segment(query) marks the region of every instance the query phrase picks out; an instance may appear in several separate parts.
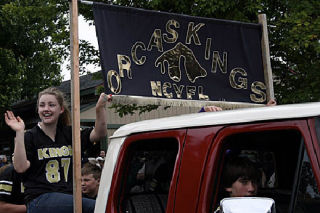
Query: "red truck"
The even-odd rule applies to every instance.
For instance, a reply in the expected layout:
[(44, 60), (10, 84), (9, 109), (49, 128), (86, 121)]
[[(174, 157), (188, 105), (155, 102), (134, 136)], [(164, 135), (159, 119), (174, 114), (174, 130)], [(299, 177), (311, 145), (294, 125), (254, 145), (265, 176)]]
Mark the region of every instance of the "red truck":
[(226, 156), (232, 154), (244, 155), (257, 163), (263, 175), (257, 196), (270, 198), (274, 200), (277, 212), (320, 213), (320, 103), (284, 105), (192, 114), (152, 120), (147, 120), (126, 125), (117, 130), (111, 138), (102, 174), (95, 212), (123, 213), (212, 213), (219, 205), (221, 197), (221, 176), (225, 163)]

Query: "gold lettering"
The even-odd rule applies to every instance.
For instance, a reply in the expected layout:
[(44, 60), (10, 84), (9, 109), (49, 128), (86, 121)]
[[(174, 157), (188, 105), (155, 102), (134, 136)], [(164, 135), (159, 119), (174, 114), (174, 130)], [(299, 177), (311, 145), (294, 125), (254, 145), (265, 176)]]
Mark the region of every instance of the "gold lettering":
[(153, 33), (151, 38), (150, 39), (147, 50), (150, 51), (152, 50), (152, 47), (157, 47), (158, 51), (161, 52), (163, 51), (163, 48), (161, 36), (161, 30), (159, 29), (155, 29), (155, 31)]
[(57, 150), (56, 150), (59, 157), (60, 157), (64, 156), (63, 151), (63, 149), (61, 148), (57, 148)]
[(184, 43), (189, 44), (191, 44), (191, 38), (193, 38), (194, 43), (197, 45), (201, 45), (199, 37), (197, 33), (198, 29), (199, 31), (201, 27), (205, 25), (206, 24), (201, 23), (197, 24), (194, 28), (194, 24), (193, 22), (189, 22), (188, 27), (188, 29), (186, 37), (186, 42)]
[(139, 59), (138, 60), (137, 53), (137, 49), (139, 48), (145, 51), (146, 50), (145, 46), (143, 42), (136, 42), (131, 49), (131, 54), (133, 62), (138, 65), (142, 65), (144, 64), (146, 60), (146, 56), (143, 56)]
[(49, 153), (50, 157), (57, 157), (57, 152), (56, 148), (49, 148)]
[[(38, 149), (38, 158), (39, 160), (53, 158), (67, 156), (72, 156), (72, 148), (69, 144), (69, 146), (63, 146), (60, 148), (48, 148)], [(48, 154), (47, 152), (48, 150)]]
[(67, 146), (64, 146), (60, 148), (62, 151), (63, 156), (66, 156), (64, 157), (69, 156), (69, 150)]
[(48, 148), (42, 148), (44, 149), (40, 149), (36, 150), (38, 151), (38, 158), (39, 160), (43, 160), (45, 158), (49, 158), (49, 155), (46, 153), (47, 149)]
[(132, 79), (131, 66), (131, 61), (129, 57), (125, 55), (117, 54), (118, 64), (119, 71), (120, 77), (124, 77), (124, 72), (122, 71), (126, 70), (127, 71), (127, 75), (129, 79)]
[(187, 99), (192, 99), (192, 95), (193, 97), (195, 95), (196, 87), (195, 86), (188, 86), (186, 87)]
[(180, 26), (179, 22), (178, 22), (175, 20), (172, 19), (168, 21), (166, 25), (166, 31), (172, 36), (171, 38), (165, 33), (163, 33), (163, 40), (168, 43), (174, 43), (176, 42), (178, 38), (178, 34), (174, 29), (170, 28), (170, 26), (174, 26), (175, 28), (179, 28)]
[(203, 92), (203, 86), (198, 86), (198, 90), (199, 100), (210, 100), (208, 95), (204, 95)]
[(68, 156), (70, 156), (70, 152), (68, 147), (67, 146), (63, 146), (59, 148), (56, 148), (57, 151), (56, 151), (59, 157)]
[(227, 52), (223, 52), (223, 62), (221, 59), (218, 51), (214, 51), (213, 54), (212, 67), (211, 71), (212, 73), (216, 73), (217, 71), (217, 65), (218, 65), (220, 70), (221, 70), (222, 73), (226, 74), (227, 72)]
[(174, 84), (173, 83), (174, 90), (177, 96), (177, 98), (181, 99), (182, 98), (182, 94), (184, 86), (185, 85), (180, 85), (178, 88), (178, 85)]
[[(107, 80), (108, 86), (110, 90), (111, 91), (116, 94), (119, 94), (120, 93), (122, 88), (121, 81), (119, 74), (115, 71), (114, 70), (110, 70), (109, 72), (108, 70), (107, 76)], [(117, 83), (117, 87), (114, 87), (112, 83), (112, 79), (113, 75), (115, 78)]]
[(169, 94), (167, 90), (169, 88), (171, 88), (171, 84), (169, 82), (165, 82), (163, 85), (162, 89), (163, 91), (164, 96), (167, 98), (173, 98), (173, 94), (170, 92)]
[[(262, 82), (256, 81), (251, 84), (251, 91), (256, 94), (250, 94), (250, 97), (251, 101), (258, 103), (262, 103), (266, 101), (266, 93), (261, 90), (266, 90), (266, 87), (264, 83)], [(257, 97), (258, 94), (261, 97)]]
[(161, 82), (159, 81), (154, 82), (156, 81), (150, 81), (152, 93), (153, 96), (162, 96), (161, 86)]
[(70, 156), (72, 156), (73, 152), (72, 154), (72, 146), (70, 144), (68, 147)]
[(206, 42), (205, 55), (205, 60), (209, 60), (210, 59), (210, 55), (211, 43), (211, 38), (207, 38)]
[[(241, 68), (234, 68), (230, 73), (229, 80), (231, 87), (235, 89), (247, 89), (247, 79), (245, 78), (239, 77), (237, 80), (239, 81), (236, 81), (236, 75), (239, 74), (242, 76), (247, 76), (247, 74), (245, 70)], [(240, 83), (237, 83), (238, 82)]]

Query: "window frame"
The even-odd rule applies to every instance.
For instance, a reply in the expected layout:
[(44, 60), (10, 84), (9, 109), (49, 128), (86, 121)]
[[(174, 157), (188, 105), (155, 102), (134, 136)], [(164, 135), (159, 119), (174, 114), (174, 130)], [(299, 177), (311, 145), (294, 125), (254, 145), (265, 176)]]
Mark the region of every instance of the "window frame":
[[(175, 167), (179, 166), (181, 159), (181, 154), (185, 140), (186, 130), (182, 129), (180, 130), (173, 130), (154, 132), (150, 132), (132, 135), (126, 138), (121, 148), (120, 149), (118, 159), (115, 168), (111, 185), (107, 208), (106, 211), (122, 213), (121, 205), (123, 201), (124, 195), (124, 187), (123, 189), (124, 182), (127, 178), (126, 174), (127, 174), (127, 165), (128, 158), (127, 153), (130, 149), (130, 146), (137, 141), (148, 140), (156, 139), (156, 140), (168, 138), (172, 138), (176, 140), (178, 144), (178, 149)], [(172, 177), (172, 184), (169, 191), (168, 198), (167, 209), (171, 208), (168, 206), (173, 206), (174, 204), (172, 201), (175, 194), (177, 180), (178, 178), (178, 174), (174, 172), (177, 169), (174, 169)]]
[[(310, 119), (308, 120), (308, 124), (310, 128), (311, 134), (312, 139), (314, 148), (317, 156), (318, 163), (318, 167), (320, 167), (320, 117), (316, 117), (312, 119)], [(320, 179), (320, 173), (314, 175), (318, 175), (317, 179)], [(320, 182), (318, 182), (318, 185), (320, 185)]]

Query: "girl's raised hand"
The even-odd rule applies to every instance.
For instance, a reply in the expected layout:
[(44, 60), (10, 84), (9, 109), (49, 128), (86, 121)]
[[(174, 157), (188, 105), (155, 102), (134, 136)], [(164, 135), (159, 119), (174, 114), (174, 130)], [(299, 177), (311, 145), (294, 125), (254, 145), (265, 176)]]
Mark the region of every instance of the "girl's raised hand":
[(13, 130), (17, 132), (18, 131), (24, 131), (25, 127), (24, 121), (18, 116), (16, 117), (12, 111), (6, 111), (4, 117), (5, 115), (5, 121), (8, 126)]
[(205, 106), (204, 109), (205, 112), (213, 112), (220, 111), (224, 110), (220, 107), (212, 105), (213, 106)]
[(106, 103), (111, 101), (112, 99), (112, 95), (110, 94), (108, 95), (104, 93), (101, 93), (97, 103), (97, 107), (102, 106), (104, 107)]

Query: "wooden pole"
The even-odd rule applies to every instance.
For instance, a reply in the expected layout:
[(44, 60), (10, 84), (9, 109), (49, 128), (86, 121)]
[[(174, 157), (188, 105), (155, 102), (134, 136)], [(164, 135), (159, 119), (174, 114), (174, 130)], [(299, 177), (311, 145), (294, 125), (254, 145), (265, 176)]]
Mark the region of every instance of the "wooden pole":
[(267, 88), (266, 90), (267, 96), (267, 100), (274, 99), (274, 93), (273, 82), (271, 64), (270, 58), (269, 41), (268, 37), (267, 24), (266, 15), (264, 14), (259, 14), (258, 16), (259, 22), (262, 26), (262, 36), (261, 43), (262, 51), (263, 67), (264, 71), (265, 83)]
[(77, 0), (72, 0), (70, 3), (70, 37), (71, 59), (71, 94), (72, 116), (72, 135), (73, 143), (72, 141), (73, 153), (73, 213), (82, 213), (82, 205), (81, 182), (81, 148), (80, 125), (80, 94), (79, 71), (79, 49), (78, 26), (78, 4)]

